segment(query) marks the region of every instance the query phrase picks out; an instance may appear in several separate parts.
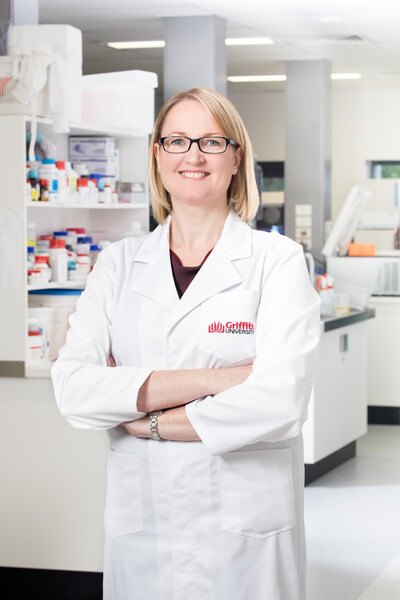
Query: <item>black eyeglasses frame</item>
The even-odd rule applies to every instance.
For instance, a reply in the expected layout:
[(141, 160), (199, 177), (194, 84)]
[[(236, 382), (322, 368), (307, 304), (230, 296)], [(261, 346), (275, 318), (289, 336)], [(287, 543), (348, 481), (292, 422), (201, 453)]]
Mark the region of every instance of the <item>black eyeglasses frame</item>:
[[(220, 154), (225, 153), (229, 144), (237, 148), (240, 146), (233, 140), (222, 136), (205, 136), (195, 139), (190, 138), (187, 136), (165, 136), (160, 138), (158, 142), (163, 148), (165, 152), (175, 154), (180, 154), (187, 153), (190, 149), (193, 143), (197, 143), (199, 150), (204, 153), (209, 154)], [(167, 138), (183, 138), (189, 140), (189, 145), (188, 149), (180, 152), (172, 152), (165, 149), (164, 143)], [(204, 150), (200, 147), (200, 141), (203, 139), (214, 139), (212, 138), (223, 140), (227, 143), (224, 150), (220, 152), (208, 152)]]

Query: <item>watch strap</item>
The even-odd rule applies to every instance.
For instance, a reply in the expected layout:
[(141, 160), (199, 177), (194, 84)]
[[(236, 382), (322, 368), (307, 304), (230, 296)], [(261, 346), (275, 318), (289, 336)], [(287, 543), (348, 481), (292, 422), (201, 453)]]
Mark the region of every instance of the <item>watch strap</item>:
[(154, 411), (149, 413), (150, 421), (150, 428), (151, 434), (153, 439), (158, 441), (162, 439), (159, 435), (158, 428), (158, 416), (162, 415), (164, 411), (160, 410), (161, 411)]

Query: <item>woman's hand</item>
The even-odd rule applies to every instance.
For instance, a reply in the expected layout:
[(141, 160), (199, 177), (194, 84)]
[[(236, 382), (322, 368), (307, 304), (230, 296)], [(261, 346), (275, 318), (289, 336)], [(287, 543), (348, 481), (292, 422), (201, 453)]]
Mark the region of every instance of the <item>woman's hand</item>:
[(139, 390), (137, 401), (137, 408), (139, 412), (148, 413), (156, 410), (173, 408), (186, 404), (196, 399), (207, 396), (213, 396), (245, 381), (252, 371), (252, 364), (238, 367), (222, 368), (205, 368), (174, 370), (156, 370), (151, 373)]
[(150, 417), (146, 416), (140, 419), (127, 422), (121, 424), (126, 430), (129, 434), (139, 438), (152, 438), (150, 427)]

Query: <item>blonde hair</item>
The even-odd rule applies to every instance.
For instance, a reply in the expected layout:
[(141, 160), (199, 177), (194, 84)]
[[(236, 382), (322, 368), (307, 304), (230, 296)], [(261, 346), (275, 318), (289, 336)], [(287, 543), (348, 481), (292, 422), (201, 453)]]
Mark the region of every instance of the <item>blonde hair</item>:
[(149, 174), (152, 208), (154, 217), (158, 223), (162, 224), (171, 212), (172, 208), (169, 192), (163, 186), (155, 157), (154, 145), (160, 141), (162, 127), (170, 110), (181, 101), (188, 99), (200, 102), (216, 121), (226, 137), (234, 140), (242, 150), (242, 156), (237, 174), (233, 176), (228, 191), (228, 206), (233, 209), (244, 222), (248, 222), (255, 216), (259, 203), (259, 196), (254, 173), (253, 157), (250, 139), (242, 119), (234, 106), (226, 97), (214, 90), (204, 87), (198, 87), (188, 90), (177, 91), (163, 106), (156, 121), (150, 144), (149, 169)]

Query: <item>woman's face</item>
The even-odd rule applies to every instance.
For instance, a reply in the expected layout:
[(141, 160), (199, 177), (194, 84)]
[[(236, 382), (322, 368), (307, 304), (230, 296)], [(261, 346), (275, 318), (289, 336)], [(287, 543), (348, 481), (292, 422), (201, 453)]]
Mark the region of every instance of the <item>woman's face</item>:
[[(163, 185), (170, 195), (172, 204), (175, 208), (181, 203), (214, 207), (218, 204), (227, 207), (227, 193), (232, 177), (239, 166), (242, 150), (229, 145), (224, 153), (216, 154), (209, 154), (201, 152), (197, 144), (193, 143), (189, 151), (181, 154), (166, 153), (160, 144), (156, 144), (154, 149)], [(201, 137), (216, 136), (226, 137), (214, 119), (198, 101), (186, 99), (175, 105), (166, 116), (161, 132), (161, 137), (181, 135), (196, 139)]]

